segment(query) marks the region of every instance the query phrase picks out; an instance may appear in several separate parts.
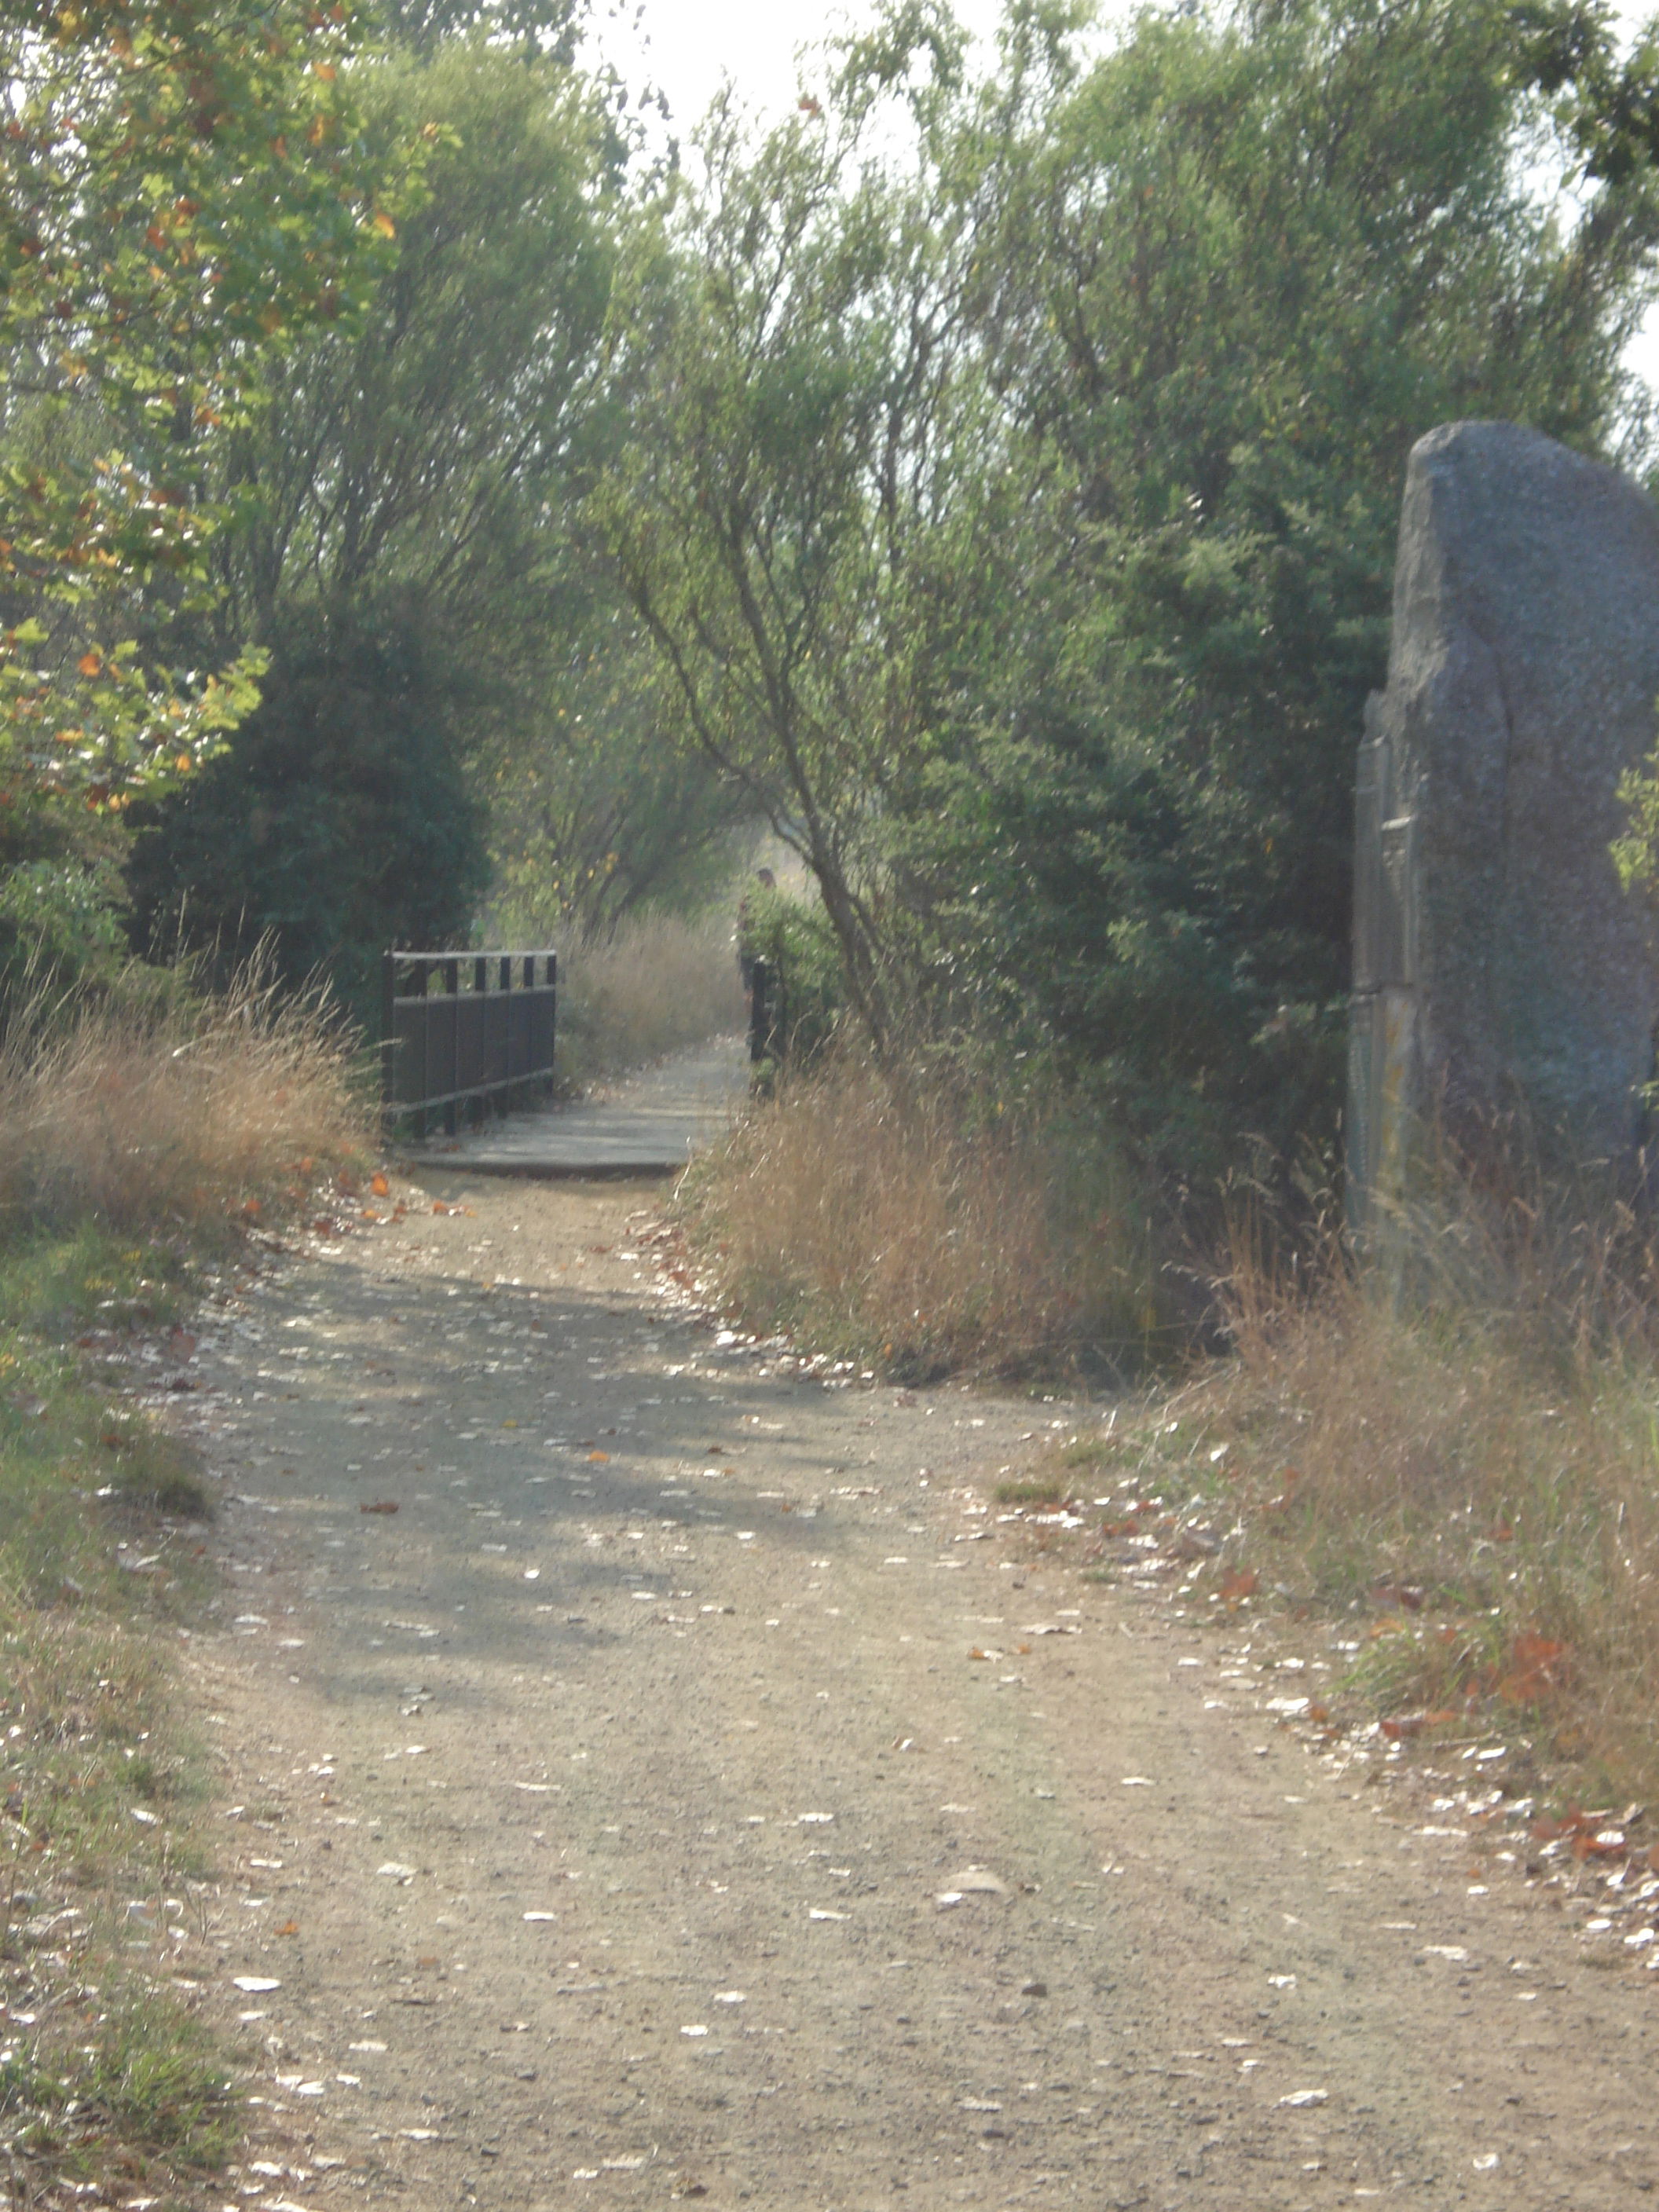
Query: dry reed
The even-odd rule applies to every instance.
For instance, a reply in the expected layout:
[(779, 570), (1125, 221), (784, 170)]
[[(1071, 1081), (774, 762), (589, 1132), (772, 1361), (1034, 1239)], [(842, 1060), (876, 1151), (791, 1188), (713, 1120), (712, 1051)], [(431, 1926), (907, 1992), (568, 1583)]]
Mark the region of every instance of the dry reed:
[(246, 1220), (299, 1198), (314, 1173), (357, 1157), (368, 1144), (372, 1124), (352, 1069), (353, 1043), (319, 1004), (282, 999), (257, 967), (244, 974), (222, 999), (191, 1004), (181, 994), (160, 1012), (102, 1004), (15, 1018), (0, 1053), (0, 1227), (63, 1226), (88, 1218), (133, 1234), (184, 1231), (191, 1239), (211, 1238), (232, 1218)]
[(559, 1079), (570, 1090), (649, 1063), (672, 1053), (742, 1029), (746, 1017), (730, 920), (726, 915), (690, 921), (665, 915), (646, 915), (623, 926), (612, 938), (577, 943), (561, 960)]
[(1119, 1360), (1155, 1327), (1144, 1218), (1115, 1164), (1074, 1143), (1056, 1126), (993, 1113), (943, 1085), (913, 1075), (898, 1083), (846, 1056), (759, 1105), (688, 1182), (685, 1196), (696, 1237), (713, 1264), (725, 1300), (753, 1327), (799, 1334), (817, 1349), (860, 1354), (896, 1376), (921, 1378), (954, 1370), (1013, 1376)]

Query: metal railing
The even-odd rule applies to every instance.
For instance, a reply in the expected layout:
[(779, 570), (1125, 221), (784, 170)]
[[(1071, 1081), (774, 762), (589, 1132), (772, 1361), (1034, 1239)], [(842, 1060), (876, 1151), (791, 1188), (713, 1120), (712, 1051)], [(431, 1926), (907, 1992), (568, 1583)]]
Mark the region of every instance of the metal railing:
[(413, 1116), (416, 1137), (426, 1136), (429, 1115), (441, 1109), (446, 1132), (455, 1133), (463, 1104), (477, 1109), (493, 1100), (505, 1106), (518, 1086), (549, 1080), (553, 1073), (556, 1006), (556, 955), (547, 950), (460, 954), (392, 949), (383, 957), (382, 1081), (386, 1116)]

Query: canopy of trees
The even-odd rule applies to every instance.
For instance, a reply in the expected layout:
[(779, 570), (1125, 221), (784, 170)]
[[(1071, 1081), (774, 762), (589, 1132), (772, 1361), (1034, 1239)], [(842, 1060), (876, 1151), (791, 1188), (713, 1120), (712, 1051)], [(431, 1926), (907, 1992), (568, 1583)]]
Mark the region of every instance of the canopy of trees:
[[(1654, 288), (1659, 58), (1616, 47), (1602, 10), (1540, 0), (1256, 0), (1150, 7), (1092, 41), (1066, 0), (1018, 0), (993, 69), (975, 76), (943, 0), (896, 0), (804, 65), (799, 109), (770, 128), (720, 101), (681, 161), (635, 139), (625, 90), (585, 67), (580, 15), (562, 5), (386, 7), (353, 27), (229, 5), (6, 20), (27, 155), (8, 176), (5, 244), (8, 865), (36, 869), (0, 907), (28, 916), (64, 845), (14, 825), (80, 795), (68, 945), (125, 865), (138, 942), (275, 933), (291, 973), (321, 966), (356, 993), (387, 934), (610, 927), (641, 906), (705, 899), (761, 826), (800, 854), (836, 942), (846, 1002), (882, 1050), (913, 1036), (1048, 1067), (1176, 1171), (1208, 1174), (1258, 1136), (1285, 1146), (1334, 1127), (1346, 970), (1351, 771), (1364, 695), (1382, 672), (1397, 496), (1410, 443), (1449, 416), (1502, 415), (1645, 467), (1646, 402), (1620, 364)], [(65, 134), (67, 85), (86, 68), (96, 128)], [(137, 841), (111, 806), (146, 792)]]

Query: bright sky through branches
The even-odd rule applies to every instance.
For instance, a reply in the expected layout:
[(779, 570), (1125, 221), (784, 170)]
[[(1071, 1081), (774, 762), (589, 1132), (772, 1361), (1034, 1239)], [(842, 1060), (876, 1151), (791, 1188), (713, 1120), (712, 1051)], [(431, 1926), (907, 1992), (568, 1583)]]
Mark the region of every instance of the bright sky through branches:
[[(793, 106), (796, 97), (795, 52), (843, 28), (867, 24), (875, 12), (872, 5), (848, 5), (843, 0), (617, 0), (613, 15), (596, 8), (589, 35), (631, 88), (650, 82), (668, 97), (677, 131), (684, 132), (701, 114), (728, 75), (747, 104), (773, 116)], [(955, 12), (969, 31), (989, 43), (1003, 12), (1001, 0), (959, 0)]]
[[(775, 117), (794, 105), (797, 91), (796, 52), (842, 28), (869, 22), (873, 4), (847, 4), (847, 0), (600, 0), (592, 21), (592, 44), (617, 67), (626, 83), (636, 92), (649, 82), (668, 99), (675, 136), (686, 134), (729, 75), (746, 105)], [(981, 45), (981, 64), (988, 63), (1004, 0), (957, 0), (956, 14)], [(1659, 386), (1659, 311), (1655, 312), (1632, 348), (1632, 362), (1650, 383)], [(1659, 0), (1626, 0), (1613, 11), (1628, 34), (1659, 11)], [(1101, 0), (1098, 15), (1103, 31), (1133, 11), (1123, 0)]]

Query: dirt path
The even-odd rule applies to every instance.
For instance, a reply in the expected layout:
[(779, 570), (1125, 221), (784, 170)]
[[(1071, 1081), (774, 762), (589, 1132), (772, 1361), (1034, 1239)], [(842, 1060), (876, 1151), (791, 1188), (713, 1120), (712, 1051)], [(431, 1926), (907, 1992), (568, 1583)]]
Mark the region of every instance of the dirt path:
[(955, 2206), (1295, 2208), (1400, 2194), (1418, 2204), (1589, 2212), (1637, 2202), (1656, 2182), (1654, 1975), (1586, 1972), (1584, 1945), (1515, 1868), (1470, 1864), (1471, 1844), (1274, 1729), (1231, 1640), (1022, 1560), (984, 1500), (1068, 1407), (808, 1378), (719, 1340), (663, 1301), (641, 1232), (647, 1187), (460, 1183), (433, 1175), (405, 1219), (320, 1248), (257, 1285), (202, 1341), (196, 1417), (228, 1498), (219, 1526), (233, 1585), (222, 1632), (191, 1646), (205, 1733), (225, 1759), (223, 1892), (186, 1960), (258, 2052), (258, 2162), (224, 2192), (250, 2204), (634, 2208), (682, 2199), (852, 2212)]

